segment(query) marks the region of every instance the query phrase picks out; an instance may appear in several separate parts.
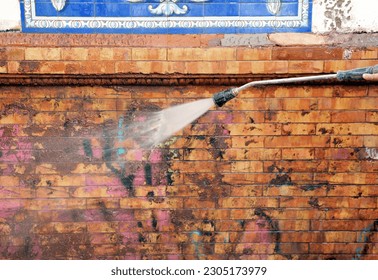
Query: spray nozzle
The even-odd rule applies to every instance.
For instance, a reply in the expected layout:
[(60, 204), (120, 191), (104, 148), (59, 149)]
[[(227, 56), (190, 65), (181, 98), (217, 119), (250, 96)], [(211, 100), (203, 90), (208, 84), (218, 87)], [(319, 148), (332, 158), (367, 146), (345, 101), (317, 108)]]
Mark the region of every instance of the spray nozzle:
[(213, 95), (213, 100), (215, 104), (219, 107), (221, 107), (227, 102), (232, 99), (236, 97), (236, 92), (233, 90), (235, 89), (228, 89), (217, 93)]

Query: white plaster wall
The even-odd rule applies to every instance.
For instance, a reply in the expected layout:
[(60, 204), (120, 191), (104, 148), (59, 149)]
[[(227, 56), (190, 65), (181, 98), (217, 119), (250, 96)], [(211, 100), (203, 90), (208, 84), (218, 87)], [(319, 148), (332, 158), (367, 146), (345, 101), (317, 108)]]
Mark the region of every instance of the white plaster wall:
[(313, 22), (312, 31), (315, 33), (320, 33), (337, 32), (341, 33), (364, 32), (378, 32), (378, 0), (313, 0), (314, 4), (313, 9)]
[(19, 1), (17, 0), (0, 0), (0, 31), (13, 30), (19, 30), (20, 28), (20, 8)]
[[(378, 0), (313, 0), (314, 4), (313, 9), (313, 24), (312, 29), (314, 33), (322, 33), (337, 32), (341, 33), (362, 32), (378, 32)], [(19, 0), (0, 0), (0, 31), (13, 30), (20, 30), (20, 17)]]

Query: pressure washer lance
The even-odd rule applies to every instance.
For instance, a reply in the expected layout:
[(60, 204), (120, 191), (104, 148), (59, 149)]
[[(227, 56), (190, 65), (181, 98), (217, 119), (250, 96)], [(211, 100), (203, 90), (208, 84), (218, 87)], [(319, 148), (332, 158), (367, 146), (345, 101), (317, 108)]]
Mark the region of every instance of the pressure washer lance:
[(373, 74), (378, 73), (378, 64), (370, 67), (360, 68), (344, 71), (339, 71), (335, 74), (318, 75), (314, 76), (300, 77), (287, 78), (256, 81), (251, 82), (237, 88), (233, 88), (222, 91), (214, 94), (213, 99), (214, 103), (219, 107), (221, 107), (227, 102), (232, 99), (236, 97), (239, 92), (253, 86), (273, 85), (303, 82), (335, 79), (346, 82), (353, 81), (363, 81), (363, 74)]

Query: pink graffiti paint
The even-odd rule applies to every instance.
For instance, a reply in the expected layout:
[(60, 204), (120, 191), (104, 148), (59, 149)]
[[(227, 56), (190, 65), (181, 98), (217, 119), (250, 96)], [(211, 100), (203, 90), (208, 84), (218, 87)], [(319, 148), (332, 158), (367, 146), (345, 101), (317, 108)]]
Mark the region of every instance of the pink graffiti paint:
[(178, 255), (168, 255), (167, 258), (167, 260), (180, 260), (180, 256)]
[(143, 150), (139, 149), (138, 150), (134, 150), (134, 160), (137, 161), (142, 161), (143, 159)]
[(134, 182), (135, 187), (136, 186), (141, 186), (145, 184), (145, 172), (143, 168), (138, 169), (135, 173)]
[(151, 151), (149, 158), (150, 163), (158, 163), (162, 161), (162, 152), (159, 150), (155, 149)]
[(161, 210), (157, 210), (155, 213), (156, 218), (158, 222), (157, 226), (159, 231), (167, 231), (170, 224), (170, 212), (168, 211)]
[(114, 197), (120, 197), (127, 196), (129, 194), (128, 190), (126, 190), (125, 186), (123, 186), (119, 181), (119, 184), (114, 186), (107, 186), (107, 188), (106, 192), (109, 196)]
[(101, 159), (103, 154), (103, 152), (101, 148), (92, 148), (93, 157), (97, 159)]
[(97, 176), (91, 176), (89, 175), (85, 177), (85, 185), (88, 186), (115, 186), (120, 185), (120, 181), (119, 178), (109, 177), (105, 177), (105, 176), (100, 178)]

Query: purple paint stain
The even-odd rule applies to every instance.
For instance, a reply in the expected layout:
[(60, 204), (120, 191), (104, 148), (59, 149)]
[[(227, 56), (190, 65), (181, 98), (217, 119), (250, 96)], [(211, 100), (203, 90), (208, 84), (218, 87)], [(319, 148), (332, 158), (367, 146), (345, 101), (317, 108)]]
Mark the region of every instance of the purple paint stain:
[(346, 159), (350, 158), (350, 151), (346, 149), (337, 149), (337, 150), (334, 154), (334, 159)]

